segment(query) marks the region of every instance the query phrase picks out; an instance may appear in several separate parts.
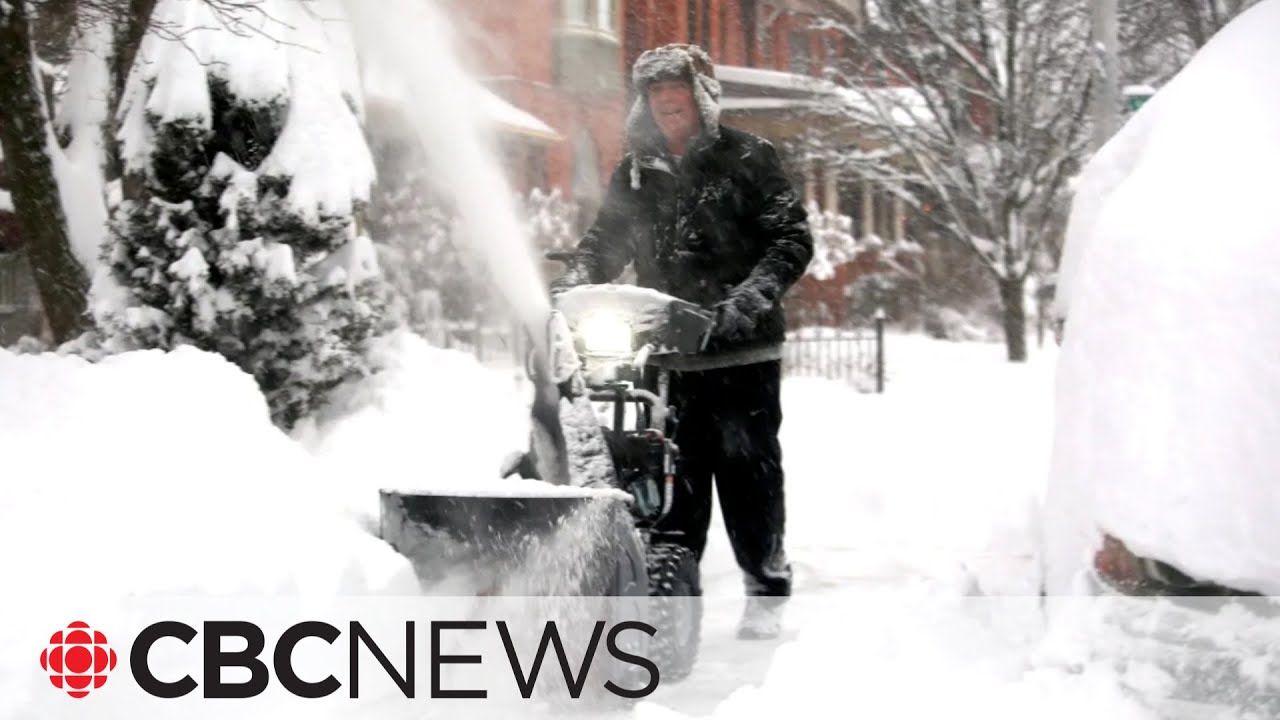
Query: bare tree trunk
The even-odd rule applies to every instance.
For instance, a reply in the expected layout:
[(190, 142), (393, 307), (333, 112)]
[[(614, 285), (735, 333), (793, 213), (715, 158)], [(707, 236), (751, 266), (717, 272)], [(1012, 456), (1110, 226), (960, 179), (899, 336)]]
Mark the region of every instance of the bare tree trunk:
[(1028, 353), (1026, 333), (1025, 288), (1025, 279), (1019, 276), (1009, 278), (999, 278), (998, 283), (1002, 306), (1003, 327), (1006, 343), (1008, 360), (1012, 362), (1026, 362)]
[[(144, 36), (149, 26), (157, 0), (127, 0), (124, 17), (116, 20), (111, 61), (111, 93), (109, 107), (113, 110), (118, 107), (123, 96), (130, 71), (135, 61)], [(107, 162), (105, 173), (108, 181), (121, 178), (124, 173), (116, 136), (116, 121), (114, 111), (103, 128)], [(135, 194), (126, 187), (126, 197), (131, 197)]]
[(6, 161), (13, 203), (27, 255), (55, 341), (64, 342), (79, 333), (86, 306), (87, 278), (71, 250), (66, 220), (48, 146), (49, 126), (34, 68), (30, 25), (25, 2), (9, 2), (7, 12), (0, 13), (0, 123), (0, 144)]
[(1120, 127), (1118, 11), (1118, 0), (1093, 0), (1092, 10), (1093, 16), (1094, 47), (1100, 55), (1098, 71), (1100, 76), (1094, 85), (1093, 116), (1095, 127), (1092, 147), (1095, 152), (1108, 142)]

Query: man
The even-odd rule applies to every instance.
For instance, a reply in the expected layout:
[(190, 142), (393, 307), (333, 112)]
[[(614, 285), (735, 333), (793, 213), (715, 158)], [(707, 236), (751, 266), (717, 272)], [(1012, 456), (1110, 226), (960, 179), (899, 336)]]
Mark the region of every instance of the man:
[(784, 175), (776, 150), (767, 140), (719, 124), (719, 87), (710, 58), (697, 46), (670, 45), (643, 53), (632, 70), (638, 96), (627, 121), (627, 154), (613, 173), (599, 217), (579, 243), (565, 275), (551, 285), (554, 294), (575, 285), (609, 283), (633, 262), (639, 284), (715, 310), (717, 318), (705, 355), (697, 357), (698, 366), (672, 372), (671, 401), (682, 412), (674, 440), (682, 451), (682, 464), (673, 511), (657, 529), (668, 540), (687, 544), (701, 560), (711, 517), (713, 476), (732, 548), (744, 574), (748, 604), (738, 631), (741, 638), (768, 638), (779, 634), (782, 604), (791, 592), (791, 569), (784, 552), (784, 478), (778, 434), (780, 424), (781, 347), (786, 335), (782, 296), (804, 272), (812, 257), (813, 245), (803, 204)]

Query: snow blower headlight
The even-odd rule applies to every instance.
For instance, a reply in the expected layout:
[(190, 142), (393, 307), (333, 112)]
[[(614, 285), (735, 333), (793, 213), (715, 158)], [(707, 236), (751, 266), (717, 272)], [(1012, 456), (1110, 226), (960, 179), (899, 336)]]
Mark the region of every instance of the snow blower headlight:
[(579, 330), (586, 352), (591, 355), (610, 356), (624, 356), (633, 352), (633, 341), (632, 328), (629, 322), (619, 315), (612, 313), (598, 313), (582, 319)]

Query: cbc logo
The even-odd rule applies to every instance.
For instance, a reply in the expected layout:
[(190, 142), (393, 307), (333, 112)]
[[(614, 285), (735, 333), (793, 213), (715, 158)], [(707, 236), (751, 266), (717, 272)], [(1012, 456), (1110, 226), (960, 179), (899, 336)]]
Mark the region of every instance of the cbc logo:
[(103, 633), (92, 630), (86, 623), (77, 621), (52, 635), (48, 645), (41, 653), (40, 660), (41, 667), (46, 671), (54, 687), (65, 690), (72, 698), (84, 698), (94, 689), (101, 688), (105, 683), (109, 672), (116, 667), (117, 656), (109, 646)]

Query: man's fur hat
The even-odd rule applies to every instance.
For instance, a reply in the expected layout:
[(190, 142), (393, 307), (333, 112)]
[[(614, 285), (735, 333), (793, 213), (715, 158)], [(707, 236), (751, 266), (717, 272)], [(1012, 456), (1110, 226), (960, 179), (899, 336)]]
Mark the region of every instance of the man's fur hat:
[(715, 75), (714, 65), (706, 51), (695, 45), (671, 44), (647, 51), (638, 58), (632, 69), (632, 80), (637, 96), (627, 118), (626, 131), (627, 150), (633, 153), (632, 172), (632, 185), (639, 187), (639, 160), (641, 155), (656, 154), (661, 146), (663, 139), (650, 111), (647, 93), (649, 85), (657, 81), (680, 79), (691, 83), (695, 100), (703, 127), (703, 136), (710, 141), (719, 136), (721, 86)]

